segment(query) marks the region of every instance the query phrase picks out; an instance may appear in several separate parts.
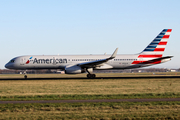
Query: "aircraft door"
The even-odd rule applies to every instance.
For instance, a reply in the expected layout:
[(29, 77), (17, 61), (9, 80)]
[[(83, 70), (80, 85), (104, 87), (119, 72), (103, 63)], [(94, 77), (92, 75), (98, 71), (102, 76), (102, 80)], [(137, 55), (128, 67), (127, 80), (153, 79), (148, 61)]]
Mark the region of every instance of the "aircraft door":
[(143, 63), (143, 58), (140, 58), (140, 63)]
[(56, 59), (57, 58), (53, 57), (53, 65), (56, 65)]
[(20, 61), (20, 65), (24, 65), (26, 62), (26, 58), (21, 58)]

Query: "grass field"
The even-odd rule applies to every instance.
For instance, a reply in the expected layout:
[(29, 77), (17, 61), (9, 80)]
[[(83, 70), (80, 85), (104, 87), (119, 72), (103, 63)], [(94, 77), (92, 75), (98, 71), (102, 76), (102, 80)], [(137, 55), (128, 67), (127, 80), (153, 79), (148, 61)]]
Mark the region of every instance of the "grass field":
[[(160, 76), (158, 75), (163, 76), (180, 76), (180, 72), (158, 72), (156, 73), (97, 73), (96, 76), (99, 77), (117, 77), (132, 76), (157, 76), (157, 75)], [(82, 77), (86, 78), (86, 74), (74, 74), (76, 75), (72, 74), (70, 75), (64, 74), (28, 74), (28, 78), (75, 78)], [(0, 78), (24, 78), (24, 75), (18, 74), (0, 74)]]
[(180, 102), (146, 102), (142, 103), (123, 102), (119, 103), (74, 103), (52, 104), (10, 104), (0, 105), (0, 115), (1, 119), (39, 119), (37, 120), (46, 119), (83, 119), (104, 120), (108, 120), (112, 119), (116, 120), (120, 119), (127, 120), (140, 120), (149, 119), (153, 120), (160, 119), (164, 120), (167, 119), (172, 120), (174, 119), (179, 120), (180, 118)]
[[(30, 100), (63, 99), (98, 99), (139, 98), (169, 98), (180, 97), (180, 78), (167, 78), (161, 79), (157, 78), (145, 79), (79, 79), (61, 79), (63, 78), (71, 77), (75, 78), (81, 77), (85, 77), (85, 74), (79, 75), (53, 75), (30, 75), (27, 77), (34, 78), (43, 78), (47, 77), (52, 78), (58, 78), (63, 77), (60, 79), (50, 80), (0, 80), (0, 100)], [(38, 104), (0, 104), (0, 118), (3, 119), (130, 119), (180, 119), (180, 102), (146, 102), (142, 103), (122, 102), (117, 103), (80, 103)], [(143, 73), (123, 74), (125, 73), (117, 74), (97, 74), (97, 77), (105, 76), (106, 77), (110, 77), (131, 76), (155, 76), (150, 73)], [(19, 78), (23, 75), (0, 75), (1, 79), (9, 77), (10, 78)], [(171, 75), (173, 76), (180, 75), (180, 73), (155, 73), (155, 75)]]
[[(137, 94), (154, 93), (158, 94), (165, 93), (180, 93), (180, 78), (172, 78), (162, 79), (157, 78), (153, 79), (82, 79), (78, 80), (78, 79), (73, 80), (73, 79), (47, 80), (1, 80), (0, 83), (0, 96), (12, 96), (19, 95), (23, 96), (30, 95), (105, 95), (126, 94)], [(37, 75), (35, 76), (43, 77), (48, 76), (46, 77), (51, 77), (54, 75)], [(118, 74), (104, 74), (107, 76), (121, 76)], [(62, 77), (66, 77), (66, 76), (70, 77), (67, 75), (62, 75)], [(101, 73), (96, 76), (101, 76)], [(145, 74), (138, 74), (139, 76)], [(34, 76), (35, 75), (30, 75), (30, 77)], [(10, 75), (11, 78), (14, 75)], [(57, 77), (56, 73), (54, 76), (56, 76)]]

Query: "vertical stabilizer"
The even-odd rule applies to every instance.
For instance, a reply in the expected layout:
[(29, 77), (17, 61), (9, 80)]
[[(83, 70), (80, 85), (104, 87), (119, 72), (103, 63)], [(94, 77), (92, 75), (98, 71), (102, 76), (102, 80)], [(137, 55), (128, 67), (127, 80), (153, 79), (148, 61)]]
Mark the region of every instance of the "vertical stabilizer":
[(162, 57), (163, 54), (166, 46), (167, 44), (167, 42), (170, 36), (170, 34), (172, 30), (173, 29), (164, 29), (146, 48), (139, 54), (138, 58), (157, 58)]

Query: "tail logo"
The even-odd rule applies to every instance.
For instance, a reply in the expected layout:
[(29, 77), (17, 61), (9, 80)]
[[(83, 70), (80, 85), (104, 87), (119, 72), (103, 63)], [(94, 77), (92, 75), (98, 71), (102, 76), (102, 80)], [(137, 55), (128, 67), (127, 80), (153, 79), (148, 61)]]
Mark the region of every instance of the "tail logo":
[(170, 34), (172, 30), (173, 29), (164, 29), (150, 44), (145, 48), (143, 52), (164, 52), (165, 48), (166, 45), (169, 38)]
[(161, 31), (158, 36), (144, 49), (138, 56), (139, 60), (138, 58), (138, 61), (135, 61), (131, 64), (156, 64), (161, 63), (161, 60), (157, 61), (148, 61), (156, 58), (160, 58), (162, 57), (166, 46), (171, 33), (172, 29), (164, 29), (163, 31), (162, 29), (162, 33)]

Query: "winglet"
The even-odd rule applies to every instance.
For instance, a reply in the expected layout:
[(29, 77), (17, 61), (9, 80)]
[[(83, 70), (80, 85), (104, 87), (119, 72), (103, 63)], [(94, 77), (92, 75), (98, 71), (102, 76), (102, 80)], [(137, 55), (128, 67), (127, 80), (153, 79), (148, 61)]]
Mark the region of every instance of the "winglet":
[(112, 54), (110, 58), (112, 59), (116, 57), (118, 50), (118, 48), (116, 48), (116, 49), (113, 54)]

